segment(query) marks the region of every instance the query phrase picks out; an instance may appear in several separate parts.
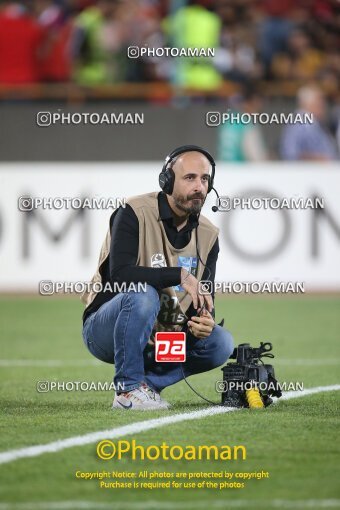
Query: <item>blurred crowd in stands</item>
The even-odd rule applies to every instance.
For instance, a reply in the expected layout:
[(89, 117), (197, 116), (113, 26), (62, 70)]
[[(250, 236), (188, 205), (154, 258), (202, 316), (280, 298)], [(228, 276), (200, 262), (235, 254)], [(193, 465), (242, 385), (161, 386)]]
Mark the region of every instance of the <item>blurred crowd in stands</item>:
[[(282, 159), (335, 160), (340, 149), (340, 0), (40, 0), (10, 1), (0, 0), (0, 85), (22, 85), (36, 83), (74, 83), (83, 87), (99, 86), (109, 84), (163, 82), (203, 92), (217, 90), (224, 81), (234, 82), (244, 92), (230, 99), (226, 107), (242, 112), (261, 112), (262, 106), (261, 83), (282, 84), (294, 82), (299, 91), (297, 95), (297, 111), (313, 112), (315, 120), (312, 126), (288, 126), (283, 130), (280, 150)], [(259, 126), (241, 124), (221, 126), (219, 133), (219, 159), (227, 161), (260, 161), (271, 158), (266, 149), (264, 137)], [(153, 48), (215, 48), (215, 58), (151, 56), (127, 58), (129, 46)], [(331, 111), (327, 110), (326, 99), (331, 106)]]
[[(340, 73), (340, 2), (336, 0), (71, 0), (29, 0), (13, 2), (0, 0), (0, 83), (64, 82), (71, 81), (84, 85), (162, 80), (200, 89), (214, 89), (225, 79), (242, 83), (248, 80), (304, 80), (317, 79), (330, 94), (339, 89)], [(168, 46), (175, 47), (215, 47), (215, 57), (211, 59), (197, 59), (162, 57), (127, 58), (127, 48), (132, 45), (153, 48)]]
[[(288, 161), (314, 161), (325, 162), (338, 160), (340, 153), (340, 103), (327, 103), (325, 95), (319, 86), (312, 84), (299, 88), (296, 99), (296, 114), (305, 115), (312, 115), (313, 121), (309, 123), (293, 122), (283, 125), (277, 154), (271, 154), (267, 146), (262, 126), (255, 122), (225, 122), (219, 127), (218, 146), (218, 157), (219, 161), (240, 162), (248, 161), (257, 162), (279, 158)], [(241, 94), (232, 96), (229, 100), (230, 111), (236, 114), (258, 114), (263, 111), (263, 97), (252, 87), (246, 87)]]

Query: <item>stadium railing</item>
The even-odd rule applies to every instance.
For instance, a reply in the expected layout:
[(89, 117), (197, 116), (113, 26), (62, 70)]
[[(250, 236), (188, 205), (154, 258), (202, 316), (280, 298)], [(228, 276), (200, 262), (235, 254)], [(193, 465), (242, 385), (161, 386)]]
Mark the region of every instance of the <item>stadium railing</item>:
[[(131, 100), (136, 100), (140, 99), (153, 101), (162, 100), (167, 100), (177, 96), (190, 97), (202, 97), (225, 98), (240, 90), (241, 85), (235, 82), (225, 81), (219, 89), (208, 91), (176, 87), (168, 83), (162, 82), (132, 83), (109, 84), (89, 87), (81, 86), (74, 83), (41, 83), (18, 85), (8, 85), (0, 84), (0, 100), (51, 100), (56, 99), (71, 102), (83, 102), (91, 100), (112, 99)], [(301, 84), (296, 82), (259, 82), (257, 86), (258, 90), (265, 96), (276, 97), (293, 97)]]

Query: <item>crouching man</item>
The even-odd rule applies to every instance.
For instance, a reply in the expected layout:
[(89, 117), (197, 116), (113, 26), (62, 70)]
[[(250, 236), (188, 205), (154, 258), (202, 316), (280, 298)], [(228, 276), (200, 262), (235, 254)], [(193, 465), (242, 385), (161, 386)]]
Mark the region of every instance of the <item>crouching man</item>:
[[(183, 372), (186, 377), (213, 369), (225, 363), (233, 351), (233, 342), (230, 333), (214, 322), (214, 294), (200, 293), (200, 280), (214, 281), (219, 248), (217, 228), (206, 218), (200, 214), (207, 195), (213, 187), (215, 163), (211, 155), (205, 150), (196, 146), (182, 146), (170, 153), (166, 159), (159, 177), (161, 192), (154, 192), (130, 198), (125, 208), (120, 207), (111, 216), (109, 230), (101, 250), (97, 272), (92, 279), (92, 283), (99, 282), (104, 289), (98, 293), (92, 291), (83, 295), (82, 299), (86, 306), (83, 318), (83, 340), (89, 351), (98, 359), (115, 365), (114, 381), (116, 390), (112, 408), (137, 410), (166, 409), (170, 406), (160, 395), (163, 389), (183, 379)], [(157, 363), (152, 349), (154, 334), (160, 331), (186, 331), (186, 363), (177, 363)], [(115, 286), (121, 288), (123, 283), (126, 288), (115, 293)], [(141, 282), (145, 287), (138, 291)]]

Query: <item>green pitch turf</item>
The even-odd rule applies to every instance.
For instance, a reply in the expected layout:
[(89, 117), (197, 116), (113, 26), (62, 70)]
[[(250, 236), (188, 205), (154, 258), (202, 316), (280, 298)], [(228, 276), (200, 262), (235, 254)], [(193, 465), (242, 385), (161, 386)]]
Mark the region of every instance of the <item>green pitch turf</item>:
[[(340, 506), (339, 479), (338, 392), (328, 392), (282, 402), (265, 410), (255, 411), (243, 410), (165, 426), (121, 439), (136, 439), (140, 445), (160, 444), (164, 441), (171, 445), (246, 445), (247, 461), (133, 461), (129, 459), (104, 461), (97, 458), (94, 444), (70, 448), (57, 453), (47, 453), (35, 458), (20, 459), (0, 466), (0, 510), (24, 509), (23, 503), (32, 503), (28, 508), (69, 509), (76, 502), (88, 509), (111, 508), (115, 509), (182, 508), (228, 508), (253, 506), (257, 508), (334, 508)], [(53, 441), (163, 416), (208, 408), (183, 382), (164, 390), (164, 397), (173, 404), (172, 410), (163, 412), (115, 412), (110, 409), (113, 395), (109, 392), (61, 392), (37, 393), (36, 381), (110, 381), (114, 372), (111, 366), (100, 362), (90, 364), (94, 359), (83, 346), (81, 335), (81, 304), (74, 298), (55, 298), (1, 297), (0, 302), (1, 360), (9, 360), (7, 366), (1, 361), (0, 390), (1, 414), (0, 452)], [(273, 362), (279, 381), (301, 381), (306, 388), (340, 383), (339, 364), (340, 298), (336, 296), (256, 297), (239, 297), (217, 299), (217, 319), (225, 317), (225, 324), (232, 333), (236, 344), (248, 341), (256, 346), (261, 341), (272, 341), (276, 357)], [(174, 472), (269, 471), (269, 479), (248, 481), (244, 489), (145, 490), (100, 489), (98, 480), (86, 481), (74, 478), (76, 471), (161, 471)], [(213, 400), (220, 399), (214, 388), (214, 382), (221, 377), (220, 369), (190, 378), (194, 387)], [(15, 360), (26, 360), (26, 366), (13, 366)]]

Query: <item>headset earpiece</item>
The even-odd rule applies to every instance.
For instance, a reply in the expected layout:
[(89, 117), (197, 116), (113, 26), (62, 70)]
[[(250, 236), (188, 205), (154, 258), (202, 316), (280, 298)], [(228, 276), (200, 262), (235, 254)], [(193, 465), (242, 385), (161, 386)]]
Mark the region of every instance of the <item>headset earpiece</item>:
[(165, 170), (164, 171), (163, 169), (159, 175), (159, 184), (164, 193), (171, 195), (173, 191), (174, 184), (175, 178), (174, 171), (170, 168), (165, 168)]

